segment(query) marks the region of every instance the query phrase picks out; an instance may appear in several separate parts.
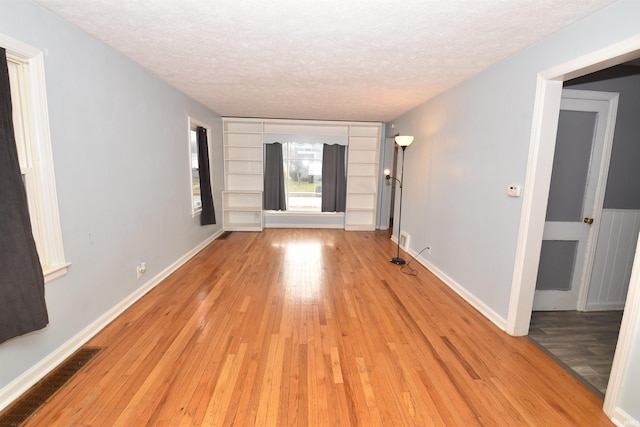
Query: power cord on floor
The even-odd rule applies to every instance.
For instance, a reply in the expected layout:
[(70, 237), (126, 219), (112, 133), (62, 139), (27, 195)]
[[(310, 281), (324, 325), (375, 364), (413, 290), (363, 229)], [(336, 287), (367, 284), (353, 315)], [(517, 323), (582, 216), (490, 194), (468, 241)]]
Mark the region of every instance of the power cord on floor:
[(417, 276), (418, 275), (418, 271), (410, 266), (410, 263), (418, 257), (421, 253), (425, 251), (429, 246), (426, 246), (414, 256), (412, 256), (410, 260), (400, 268), (400, 271), (405, 274), (413, 276)]

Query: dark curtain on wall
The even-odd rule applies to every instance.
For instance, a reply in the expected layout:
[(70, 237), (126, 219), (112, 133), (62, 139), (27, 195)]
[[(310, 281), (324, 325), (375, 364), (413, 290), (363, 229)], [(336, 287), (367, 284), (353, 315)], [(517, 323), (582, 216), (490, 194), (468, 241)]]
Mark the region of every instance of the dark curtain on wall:
[(44, 328), (48, 323), (48, 316), (45, 302), (44, 279), (32, 232), (26, 195), (19, 164), (12, 119), (12, 110), (8, 71), (5, 49), (0, 48), (0, 343), (13, 337)]
[(321, 208), (322, 212), (344, 212), (346, 207), (346, 178), (345, 155), (345, 146), (337, 144), (333, 145), (323, 144), (322, 175), (322, 201)]
[(199, 174), (202, 208), (200, 217), (201, 225), (216, 224), (215, 213), (210, 180), (210, 171), (208, 143), (206, 129), (202, 127), (197, 127), (198, 159)]
[(268, 210), (286, 210), (286, 199), (284, 185), (283, 158), (282, 143), (275, 142), (270, 144), (265, 144), (265, 157), (264, 180), (263, 203), (263, 209)]

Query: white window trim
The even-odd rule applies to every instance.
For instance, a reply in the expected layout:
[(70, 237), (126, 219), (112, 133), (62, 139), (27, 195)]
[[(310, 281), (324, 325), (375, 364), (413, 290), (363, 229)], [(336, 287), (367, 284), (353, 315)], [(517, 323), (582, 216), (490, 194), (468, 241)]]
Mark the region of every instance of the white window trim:
[[(189, 175), (189, 191), (191, 203), (191, 216), (194, 218), (200, 215), (202, 211), (202, 206), (199, 208), (195, 208), (194, 203), (193, 192), (192, 177), (191, 148), (190, 144), (191, 138), (191, 130), (195, 127), (201, 127), (206, 129), (207, 134), (209, 161), (209, 170), (211, 175), (211, 143), (212, 127), (209, 125), (190, 116), (188, 116), (188, 127), (187, 140), (189, 144), (189, 163), (188, 167)], [(212, 177), (210, 176), (210, 182), (213, 183)]]
[(6, 49), (8, 58), (22, 63), (26, 66), (25, 75), (29, 90), (25, 93), (28, 98), (31, 123), (30, 131), (32, 156), (34, 173), (37, 184), (35, 193), (37, 202), (38, 216), (38, 224), (32, 224), (33, 228), (39, 228), (41, 254), (39, 254), (43, 265), (43, 271), (46, 283), (65, 275), (70, 264), (65, 259), (57, 198), (47, 103), (44, 66), (44, 56), (43, 52), (28, 45), (0, 33), (0, 45)]

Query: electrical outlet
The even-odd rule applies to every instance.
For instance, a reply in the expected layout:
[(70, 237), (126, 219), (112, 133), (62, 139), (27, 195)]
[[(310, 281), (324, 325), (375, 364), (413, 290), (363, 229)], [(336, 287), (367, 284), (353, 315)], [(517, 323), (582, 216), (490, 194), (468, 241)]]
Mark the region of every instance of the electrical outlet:
[(146, 262), (140, 262), (137, 266), (136, 270), (137, 278), (141, 278), (144, 273), (146, 273)]

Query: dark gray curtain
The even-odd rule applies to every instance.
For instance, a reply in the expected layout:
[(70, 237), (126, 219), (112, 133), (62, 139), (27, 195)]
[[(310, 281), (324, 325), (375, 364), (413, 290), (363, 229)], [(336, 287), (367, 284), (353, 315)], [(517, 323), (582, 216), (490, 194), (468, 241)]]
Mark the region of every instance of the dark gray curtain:
[(344, 212), (346, 205), (346, 177), (345, 154), (345, 146), (337, 144), (333, 145), (323, 144), (322, 175), (322, 201), (321, 208), (322, 212)]
[(214, 207), (211, 188), (210, 177), (210, 167), (209, 162), (207, 134), (206, 129), (202, 127), (197, 127), (198, 159), (199, 174), (202, 208), (200, 217), (201, 225), (216, 224)]
[(263, 209), (268, 210), (286, 210), (286, 198), (284, 186), (283, 157), (282, 144), (275, 142), (270, 144), (265, 144), (264, 188), (263, 195)]
[(26, 195), (19, 164), (12, 119), (12, 108), (5, 48), (0, 48), (0, 343), (13, 337), (44, 328), (48, 323), (48, 316), (45, 302), (44, 279), (32, 232)]

